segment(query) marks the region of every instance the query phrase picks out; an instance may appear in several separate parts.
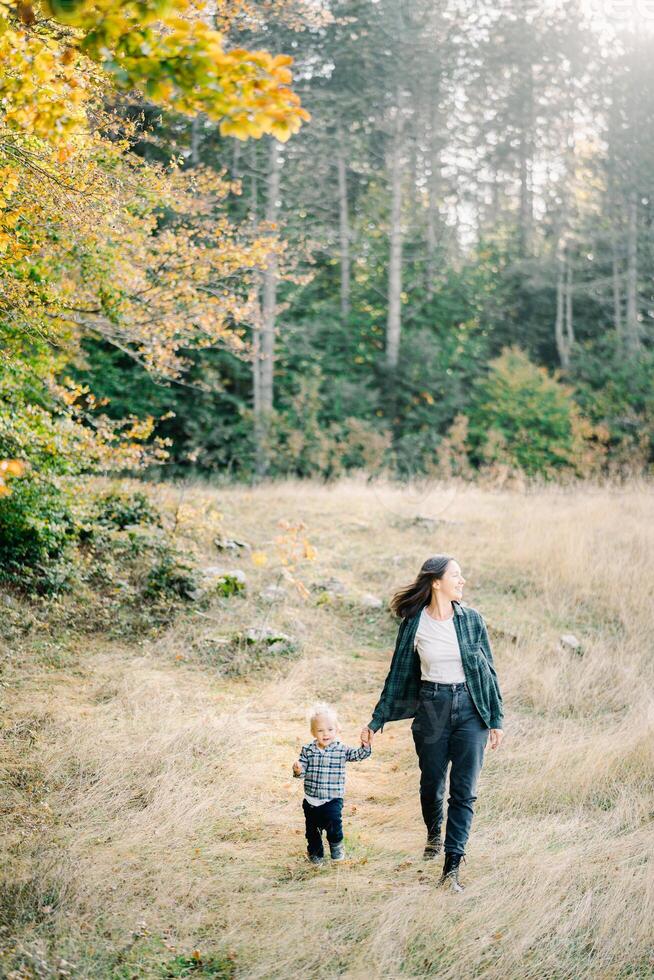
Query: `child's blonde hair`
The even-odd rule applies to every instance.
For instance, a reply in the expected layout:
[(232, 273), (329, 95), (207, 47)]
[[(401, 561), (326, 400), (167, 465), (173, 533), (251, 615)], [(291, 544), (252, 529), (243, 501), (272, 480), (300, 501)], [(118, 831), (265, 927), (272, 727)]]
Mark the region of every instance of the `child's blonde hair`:
[(325, 702), (316, 702), (311, 708), (309, 712), (309, 723), (311, 731), (313, 732), (316, 719), (320, 716), (323, 715), (330, 717), (334, 722), (336, 729), (340, 728), (337, 712), (334, 708)]

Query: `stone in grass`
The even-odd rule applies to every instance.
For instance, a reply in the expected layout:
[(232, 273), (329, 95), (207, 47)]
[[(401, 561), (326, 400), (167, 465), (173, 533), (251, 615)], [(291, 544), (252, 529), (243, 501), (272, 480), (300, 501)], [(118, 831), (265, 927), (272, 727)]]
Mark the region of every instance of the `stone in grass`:
[(379, 609), (383, 608), (384, 604), (382, 599), (372, 594), (364, 594), (360, 600), (360, 605), (365, 608), (374, 609)]
[(259, 626), (251, 626), (250, 628), (234, 634), (233, 640), (241, 646), (257, 647), (265, 650), (269, 653), (291, 653), (298, 649), (298, 643), (295, 637), (281, 631)]
[(250, 676), (254, 668), (264, 670), (281, 665), (299, 656), (300, 645), (297, 639), (278, 630), (254, 627), (231, 634), (227, 648), (220, 650), (214, 647), (213, 662), (221, 674), (228, 676)]
[(240, 641), (249, 644), (265, 645), (271, 649), (275, 646), (278, 650), (282, 648), (286, 649), (295, 649), (297, 646), (297, 640), (293, 637), (278, 630), (262, 627), (251, 627), (241, 633), (237, 634), (235, 638)]
[(212, 591), (224, 596), (229, 596), (245, 592), (247, 585), (247, 580), (245, 574), (239, 569), (226, 569), (219, 566), (207, 566), (202, 571), (204, 584), (209, 587)]
[(214, 545), (217, 550), (233, 552), (237, 553), (242, 550), (250, 550), (251, 546), (246, 542), (235, 539), (224, 538), (219, 536), (214, 539)]
[(259, 593), (260, 597), (264, 602), (272, 604), (284, 602), (288, 597), (288, 593), (282, 586), (270, 585)]
[(579, 655), (583, 655), (583, 648), (581, 643), (574, 634), (568, 633), (569, 634), (564, 634), (558, 639), (563, 650)]

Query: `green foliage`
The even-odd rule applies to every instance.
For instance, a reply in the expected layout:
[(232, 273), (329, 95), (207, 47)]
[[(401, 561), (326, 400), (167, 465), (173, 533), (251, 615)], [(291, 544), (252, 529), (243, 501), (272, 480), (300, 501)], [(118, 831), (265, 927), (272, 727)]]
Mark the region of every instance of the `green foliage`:
[(473, 461), (480, 465), (502, 463), (523, 470), (526, 474), (550, 477), (563, 470), (579, 472), (586, 450), (577, 409), (568, 389), (544, 369), (531, 363), (526, 354), (517, 348), (508, 348), (490, 364), (490, 371), (486, 377), (475, 382), (473, 398), (469, 410), (469, 440)]
[(111, 594), (116, 609), (125, 606), (141, 607), (142, 602), (158, 604), (190, 599), (199, 586), (194, 568), (178, 552), (168, 532), (163, 529), (160, 515), (143, 492), (113, 491), (97, 496), (75, 495), (73, 485), (58, 486), (48, 479), (30, 474), (12, 482), (12, 493), (0, 498), (0, 582), (37, 594), (53, 595), (70, 588), (72, 582)]
[(181, 560), (174, 550), (166, 547), (159, 549), (159, 553), (148, 574), (143, 594), (146, 599), (159, 601), (163, 600), (190, 599), (199, 586), (192, 566)]
[(30, 343), (15, 336), (4, 324), (0, 323), (0, 342), (13, 355), (8, 359), (0, 359), (0, 458), (16, 458), (27, 461), (41, 473), (62, 473), (79, 471), (82, 463), (81, 444), (82, 432), (71, 420), (62, 402), (49, 390), (48, 379), (58, 363), (64, 366), (61, 354), (57, 360), (47, 350), (47, 345), (39, 342)]
[(398, 472), (405, 476), (418, 472), (434, 472), (437, 466), (438, 446), (458, 414), (465, 411), (471, 397), (474, 379), (479, 376), (487, 355), (487, 341), (475, 319), (468, 321), (430, 329), (423, 327), (408, 332), (401, 351), (399, 371), (380, 380), (384, 393), (384, 409), (391, 419), (395, 435), (394, 447)]
[(626, 476), (645, 471), (654, 463), (654, 350), (645, 350), (637, 357), (627, 357), (620, 353), (614, 334), (609, 333), (605, 338), (576, 347), (573, 352), (571, 372), (576, 384), (575, 399), (584, 415), (597, 426), (604, 429), (609, 456), (608, 467), (611, 472)]
[(70, 500), (67, 494), (52, 483), (37, 476), (29, 475), (13, 482), (11, 495), (0, 498), (0, 581), (41, 594), (53, 594), (67, 587), (73, 571), (72, 548), (75, 536), (75, 523)]
[(101, 496), (95, 501), (95, 519), (99, 524), (123, 530), (130, 525), (154, 525), (161, 526), (161, 517), (145, 494), (141, 492), (130, 493), (116, 490)]
[(215, 978), (215, 980), (230, 980), (234, 975), (235, 963), (229, 958), (190, 956), (179, 955), (167, 963), (162, 974), (162, 978), (185, 978), (200, 977)]
[(364, 469), (370, 474), (382, 472), (388, 463), (391, 437), (382, 427), (355, 417), (329, 422), (324, 421), (321, 409), (324, 402), (324, 389), (328, 385), (319, 369), (315, 369), (310, 376), (301, 379), (296, 393), (291, 399), (285, 412), (276, 412), (270, 421), (266, 438), (266, 448), (270, 466), (270, 475), (293, 475), (301, 476), (319, 475), (329, 480), (353, 469)]
[(241, 580), (238, 576), (226, 573), (218, 579), (214, 588), (214, 592), (224, 597), (228, 597), (244, 593), (246, 590), (245, 582)]

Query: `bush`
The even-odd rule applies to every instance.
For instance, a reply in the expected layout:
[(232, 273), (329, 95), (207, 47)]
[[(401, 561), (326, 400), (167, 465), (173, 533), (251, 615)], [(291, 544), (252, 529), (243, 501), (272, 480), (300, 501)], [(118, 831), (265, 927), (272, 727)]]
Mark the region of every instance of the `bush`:
[(10, 494), (0, 498), (0, 582), (42, 595), (54, 595), (70, 587), (73, 581), (111, 595), (117, 605), (138, 607), (144, 601), (159, 602), (191, 598), (199, 586), (194, 568), (182, 560), (162, 526), (159, 514), (143, 493), (112, 492), (96, 498), (78, 497), (40, 476), (31, 475), (12, 481)]
[(398, 476), (405, 478), (417, 473), (440, 474), (442, 469), (438, 461), (439, 445), (459, 414), (467, 412), (474, 378), (479, 376), (487, 359), (487, 340), (475, 318), (467, 321), (452, 323), (447, 331), (436, 319), (433, 327), (408, 330), (401, 349), (398, 375), (379, 373), (379, 383), (383, 396), (383, 408), (394, 434), (393, 445)]
[(38, 476), (29, 476), (13, 482), (11, 495), (0, 498), (0, 581), (43, 594), (54, 594), (67, 586), (74, 568), (70, 547), (75, 537), (75, 523), (68, 498), (57, 486)]
[(367, 421), (352, 416), (340, 421), (325, 422), (321, 416), (323, 376), (317, 371), (300, 381), (298, 390), (284, 411), (276, 412), (270, 416), (265, 441), (270, 476), (291, 475), (306, 477), (318, 475), (327, 479), (333, 479), (353, 469), (364, 469), (370, 474), (382, 472), (390, 461), (391, 433)]
[(95, 520), (102, 525), (122, 530), (131, 525), (143, 524), (161, 526), (161, 517), (146, 495), (139, 491), (131, 494), (123, 491), (113, 491), (98, 498), (95, 505)]
[(192, 567), (182, 562), (171, 548), (163, 547), (147, 576), (144, 597), (151, 600), (180, 599), (191, 599), (198, 588), (197, 577)]
[(519, 469), (528, 475), (543, 475), (549, 478), (565, 470), (581, 476), (590, 474), (604, 457), (601, 441), (592, 442), (596, 434), (591, 424), (582, 418), (568, 388), (544, 369), (532, 364), (524, 352), (516, 348), (507, 348), (490, 365), (490, 372), (486, 377), (475, 382), (473, 399), (468, 411), (469, 423), (468, 443), (473, 461), (478, 465), (501, 465)]
[(581, 410), (604, 435), (607, 451), (607, 471), (614, 476), (628, 477), (649, 472), (654, 462), (654, 350), (643, 350), (638, 355), (629, 357), (621, 353), (614, 333), (608, 333), (605, 337), (573, 348), (571, 371), (576, 385), (575, 398)]

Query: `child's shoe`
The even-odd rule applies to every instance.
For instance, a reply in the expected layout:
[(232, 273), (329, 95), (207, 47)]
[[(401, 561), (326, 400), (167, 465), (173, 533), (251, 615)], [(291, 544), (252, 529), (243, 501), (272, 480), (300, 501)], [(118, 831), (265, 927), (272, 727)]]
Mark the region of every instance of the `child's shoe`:
[(330, 852), (332, 861), (343, 861), (345, 858), (344, 846), (342, 842), (335, 844), (330, 844)]
[(310, 863), (315, 866), (324, 866), (324, 860), (323, 856), (315, 854), (310, 854), (312, 855), (308, 855)]

